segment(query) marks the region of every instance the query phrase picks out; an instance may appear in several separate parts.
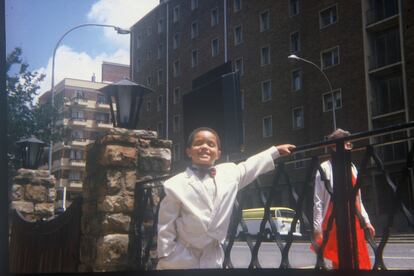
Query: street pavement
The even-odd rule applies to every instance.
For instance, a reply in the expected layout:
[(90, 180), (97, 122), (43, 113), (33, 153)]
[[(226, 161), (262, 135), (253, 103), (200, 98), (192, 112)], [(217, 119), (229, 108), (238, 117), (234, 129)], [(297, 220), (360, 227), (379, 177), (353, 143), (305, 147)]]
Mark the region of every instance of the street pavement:
[[(383, 256), (384, 262), (388, 270), (414, 270), (414, 243), (390, 243), (385, 246)], [(316, 254), (310, 250), (310, 242), (301, 242), (299, 243), (293, 243), (289, 255), (289, 261), (292, 268), (311, 269), (313, 268), (316, 262)], [(259, 252), (259, 261), (263, 269), (264, 268), (278, 268), (281, 260), (281, 254), (279, 249), (275, 243), (271, 242), (265, 242), (261, 244)], [(245, 242), (235, 242), (231, 254), (231, 259), (235, 268), (247, 268), (250, 262), (251, 256), (250, 250)], [(374, 255), (371, 249), (370, 251), (370, 256), (373, 264), (374, 262)]]

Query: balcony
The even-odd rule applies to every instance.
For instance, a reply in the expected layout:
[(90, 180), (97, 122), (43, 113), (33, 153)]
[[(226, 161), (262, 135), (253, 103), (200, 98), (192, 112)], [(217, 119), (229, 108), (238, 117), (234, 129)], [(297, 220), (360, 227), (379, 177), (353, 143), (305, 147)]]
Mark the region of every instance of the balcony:
[(81, 168), (85, 167), (85, 160), (81, 159), (70, 159), (69, 162), (70, 165), (76, 167), (83, 167)]
[(371, 103), (371, 114), (374, 119), (381, 117), (403, 112), (405, 108), (404, 102), (404, 98), (402, 86), (402, 81), (401, 77), (392, 77), (394, 78), (382, 79), (376, 79), (373, 84), (374, 88), (373, 93), (373, 100)]
[(87, 99), (80, 97), (75, 97), (71, 99), (71, 103), (75, 105), (80, 105), (87, 106), (88, 102)]
[(77, 146), (84, 146), (88, 145), (91, 141), (91, 140), (84, 138), (72, 138), (73, 140), (69, 142), (70, 145)]
[(69, 181), (68, 190), (73, 191), (81, 191), (82, 187), (83, 184), (81, 180), (74, 179), (74, 180), (69, 179)]
[(366, 22), (367, 26), (377, 23), (382, 22), (384, 22), (391, 18), (396, 16), (399, 13), (398, 8), (398, 1), (396, 0), (382, 0), (380, 1), (376, 1), (374, 5), (375, 7), (372, 8), (366, 11)]
[(96, 126), (99, 128), (108, 129), (113, 127), (113, 124), (108, 120), (96, 120)]
[(71, 118), (72, 124), (72, 125), (79, 126), (87, 126), (87, 119), (83, 118)]
[(401, 63), (401, 54), (400, 39), (398, 29), (393, 29), (393, 30), (381, 33), (377, 35), (372, 38), (372, 54), (369, 58), (369, 67), (370, 73), (376, 73), (380, 70), (384, 69), (391, 68)]
[(110, 107), (109, 103), (105, 102), (100, 101), (102, 102), (97, 101), (96, 104), (96, 108), (105, 109), (109, 110), (110, 108)]

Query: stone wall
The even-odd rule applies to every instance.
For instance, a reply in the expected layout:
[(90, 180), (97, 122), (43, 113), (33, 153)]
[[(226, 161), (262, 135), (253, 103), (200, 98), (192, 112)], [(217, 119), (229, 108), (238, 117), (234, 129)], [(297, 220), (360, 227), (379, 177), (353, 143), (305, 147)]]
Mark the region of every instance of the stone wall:
[(113, 129), (104, 136), (96, 140), (94, 144), (89, 145), (87, 150), (86, 167), (86, 175), (83, 186), (83, 198), (80, 258), (81, 264), (79, 268), (80, 272), (95, 271), (93, 272), (131, 270), (137, 265), (131, 262), (129, 254), (131, 222), (134, 209), (134, 199), (135, 185), (137, 181), (159, 176), (168, 173), (171, 163), (171, 141), (157, 139), (157, 133), (152, 131)]
[(13, 179), (13, 184), (11, 194), (11, 209), (16, 209), (23, 215), (26, 220), (33, 221), (44, 219), (48, 219), (54, 216), (54, 204), (56, 197), (56, 182), (54, 176), (49, 174), (48, 170), (38, 170), (22, 169), (24, 168), (18, 170), (17, 174)]

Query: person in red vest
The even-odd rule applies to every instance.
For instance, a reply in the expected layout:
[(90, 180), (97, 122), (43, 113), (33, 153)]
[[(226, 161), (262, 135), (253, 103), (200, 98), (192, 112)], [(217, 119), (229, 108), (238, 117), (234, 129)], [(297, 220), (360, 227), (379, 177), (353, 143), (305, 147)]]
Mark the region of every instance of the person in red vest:
[[(330, 195), (326, 189), (324, 182), (320, 179), (322, 178), (318, 170), (315, 179), (313, 216), (314, 236), (315, 240), (320, 246), (323, 240), (323, 234), (328, 225), (328, 220), (332, 213), (333, 205)], [(357, 217), (355, 217), (357, 241), (359, 269), (371, 269), (371, 264), (365, 239), (364, 230), (363, 230)], [(332, 228), (329, 234), (327, 243), (324, 249), (323, 256), (332, 261), (332, 266), (335, 270), (339, 268), (337, 241), (336, 238), (336, 224), (334, 219)], [(370, 221), (361, 199), (361, 194), (359, 190), (356, 200), (356, 207), (363, 217), (366, 226), (372, 236), (375, 236), (375, 230)], [(333, 175), (332, 164), (330, 160), (328, 160), (321, 163), (321, 167), (330, 183), (331, 187), (333, 187)], [(341, 129), (337, 129), (326, 138), (329, 140), (349, 136), (350, 132)], [(357, 177), (357, 170), (354, 164), (351, 164), (352, 178), (352, 184), (355, 185)], [(345, 150), (351, 150), (353, 145), (349, 142), (345, 142)], [(335, 151), (335, 146), (331, 149)]]

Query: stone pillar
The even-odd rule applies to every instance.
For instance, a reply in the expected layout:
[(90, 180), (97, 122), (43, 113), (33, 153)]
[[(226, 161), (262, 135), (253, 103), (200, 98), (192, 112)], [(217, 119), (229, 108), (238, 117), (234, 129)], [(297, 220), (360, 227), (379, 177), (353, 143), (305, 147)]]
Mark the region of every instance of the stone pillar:
[(13, 179), (13, 184), (11, 194), (11, 209), (16, 209), (23, 215), (26, 220), (33, 221), (44, 219), (48, 219), (54, 216), (54, 205), (56, 197), (56, 182), (54, 176), (49, 174), (48, 170), (38, 170), (22, 169), (24, 168), (18, 170), (17, 174)]
[(88, 145), (86, 163), (86, 175), (83, 187), (83, 198), (80, 257), (81, 264), (79, 268), (80, 272), (122, 271), (131, 269), (134, 265), (128, 263), (129, 234), (132, 214), (134, 210), (134, 193), (137, 180), (164, 175), (170, 170), (171, 160), (171, 141), (157, 139), (157, 133), (152, 131), (116, 129), (111, 129), (106, 135), (96, 140), (94, 144)]

